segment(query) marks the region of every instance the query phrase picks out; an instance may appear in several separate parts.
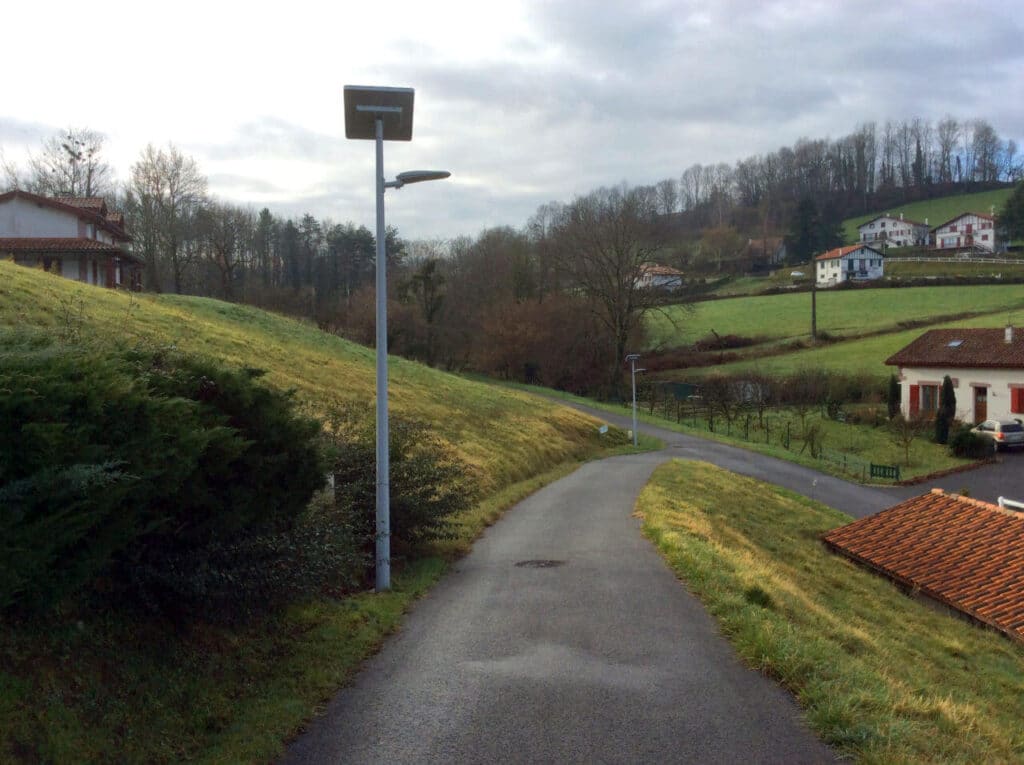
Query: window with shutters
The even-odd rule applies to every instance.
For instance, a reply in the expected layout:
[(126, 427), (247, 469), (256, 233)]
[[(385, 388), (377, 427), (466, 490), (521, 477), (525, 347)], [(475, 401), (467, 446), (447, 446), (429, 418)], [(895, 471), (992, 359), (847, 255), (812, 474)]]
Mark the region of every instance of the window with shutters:
[(1012, 388), (1010, 392), (1011, 394), (1011, 413), (1024, 413), (1024, 388)]

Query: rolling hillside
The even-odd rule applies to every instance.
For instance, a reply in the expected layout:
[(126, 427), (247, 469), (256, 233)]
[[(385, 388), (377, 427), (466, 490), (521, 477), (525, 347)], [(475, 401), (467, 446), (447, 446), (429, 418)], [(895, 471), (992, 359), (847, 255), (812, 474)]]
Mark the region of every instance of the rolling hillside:
[[(268, 383), (282, 389), (294, 388), (303, 405), (320, 416), (346, 405), (364, 406), (371, 413), (374, 399), (374, 351), (320, 331), (314, 326), (252, 308), (208, 299), (168, 295), (136, 295), (93, 287), (0, 261), (0, 328), (43, 327), (58, 333), (103, 334), (129, 343), (144, 342), (175, 345), (182, 350), (210, 355), (236, 365), (265, 369)], [(523, 479), (568, 458), (582, 455), (596, 440), (596, 422), (578, 412), (524, 395), (467, 380), (392, 356), (390, 363), (390, 403), (394, 414), (427, 421), (461, 456), (483, 470), (486, 493)]]
[(998, 212), (1012, 192), (1013, 188), (950, 196), (895, 206), (843, 221), (844, 242), (855, 244), (858, 240), (857, 226), (874, 218), (879, 215), (892, 214), (897, 216), (902, 212), (906, 218), (922, 222), (928, 221), (930, 226), (935, 227), (963, 212), (975, 212), (989, 214), (992, 207)]
[[(838, 337), (890, 330), (896, 332), (907, 322), (929, 322), (941, 317), (981, 311), (1003, 313), (996, 318), (987, 319), (987, 325), (1005, 323), (1008, 313), (1024, 311), (1024, 288), (1020, 285), (974, 285), (961, 287), (929, 287), (890, 289), (819, 291), (817, 297), (817, 329)], [(802, 293), (732, 298), (698, 303), (691, 306), (672, 306), (648, 316), (649, 347), (665, 346), (670, 347), (692, 343), (714, 331), (721, 335), (732, 334), (774, 342), (810, 336), (811, 295)]]

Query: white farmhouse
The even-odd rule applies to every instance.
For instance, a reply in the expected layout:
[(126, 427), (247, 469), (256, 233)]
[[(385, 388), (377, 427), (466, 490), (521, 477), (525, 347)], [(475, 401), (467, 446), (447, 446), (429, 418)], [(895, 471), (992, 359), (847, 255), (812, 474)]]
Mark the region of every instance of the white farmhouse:
[(683, 272), (667, 266), (650, 263), (641, 265), (636, 282), (636, 286), (643, 289), (670, 290), (679, 289), (682, 285), (684, 276)]
[(989, 419), (1006, 419), (1024, 416), (1024, 334), (1009, 325), (1004, 329), (940, 329), (928, 331), (886, 360), (885, 364), (898, 367), (898, 379), (902, 382), (901, 409), (905, 416), (912, 417), (937, 411), (943, 376), (950, 375), (956, 395), (956, 418), (966, 422), (976, 423)]
[(936, 250), (951, 250), (972, 248), (984, 250), (991, 252), (995, 252), (995, 217), (979, 213), (963, 213), (953, 219), (942, 224), (932, 230)]
[(108, 212), (104, 199), (96, 197), (68, 197), (50, 198), (18, 190), (0, 194), (0, 258), (11, 259), (17, 264), (39, 268), (75, 280), (98, 286), (141, 289), (141, 259), (127, 251), (126, 246), (132, 240), (124, 228), (124, 220), (121, 214)]
[(846, 281), (855, 281), (877, 279), (883, 277), (883, 254), (874, 248), (863, 244), (859, 244), (834, 249), (816, 257), (816, 281), (818, 286), (823, 287), (835, 286)]
[(906, 219), (901, 212), (898, 217), (887, 215), (879, 216), (858, 226), (859, 242), (878, 248), (885, 246), (901, 247), (906, 246), (926, 246), (929, 242), (929, 227), (927, 219), (922, 223)]

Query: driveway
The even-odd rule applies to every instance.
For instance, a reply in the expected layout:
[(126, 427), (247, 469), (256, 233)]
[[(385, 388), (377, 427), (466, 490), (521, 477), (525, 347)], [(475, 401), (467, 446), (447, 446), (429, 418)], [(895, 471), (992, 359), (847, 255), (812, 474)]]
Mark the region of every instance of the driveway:
[(762, 675), (743, 666), (699, 602), (685, 590), (644, 537), (631, 513), (637, 495), (657, 465), (677, 454), (675, 449), (661, 452), (617, 457), (590, 463), (515, 506), (476, 543), (471, 553), (411, 610), (401, 630), (288, 750), (285, 763), (809, 763), (836, 762), (836, 755), (807, 730), (791, 697)]

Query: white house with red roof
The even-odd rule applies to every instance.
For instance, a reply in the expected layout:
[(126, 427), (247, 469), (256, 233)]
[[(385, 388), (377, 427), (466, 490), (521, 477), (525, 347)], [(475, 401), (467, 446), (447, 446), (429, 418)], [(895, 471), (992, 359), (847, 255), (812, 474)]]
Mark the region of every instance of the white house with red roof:
[(979, 249), (994, 252), (996, 247), (995, 233), (996, 219), (992, 216), (979, 213), (966, 212), (932, 229), (936, 250)]
[(973, 328), (937, 329), (928, 331), (887, 359), (885, 364), (898, 367), (898, 378), (901, 382), (902, 411), (908, 418), (934, 412), (938, 409), (940, 388), (944, 377), (948, 375), (952, 380), (956, 397), (956, 417), (962, 421), (975, 423), (990, 419), (1018, 418), (1024, 416), (1024, 332), (1011, 326), (1003, 328)]
[(910, 246), (926, 246), (929, 242), (930, 231), (927, 219), (922, 223), (908, 219), (901, 212), (898, 217), (888, 214), (877, 217), (858, 226), (859, 242), (878, 248), (885, 246), (899, 247)]
[(636, 286), (641, 288), (650, 289), (673, 290), (681, 287), (684, 276), (683, 272), (667, 266), (650, 263), (641, 265), (636, 282)]
[(863, 244), (858, 244), (833, 249), (815, 258), (816, 282), (819, 287), (828, 287), (837, 285), (847, 281), (862, 281), (882, 278), (884, 274), (883, 264), (884, 254), (873, 247)]
[(131, 239), (124, 228), (124, 219), (121, 214), (109, 212), (103, 199), (96, 197), (46, 197), (19, 190), (0, 194), (0, 259), (12, 259), (17, 264), (38, 268), (89, 284), (113, 288), (141, 289), (142, 261), (126, 249)]

